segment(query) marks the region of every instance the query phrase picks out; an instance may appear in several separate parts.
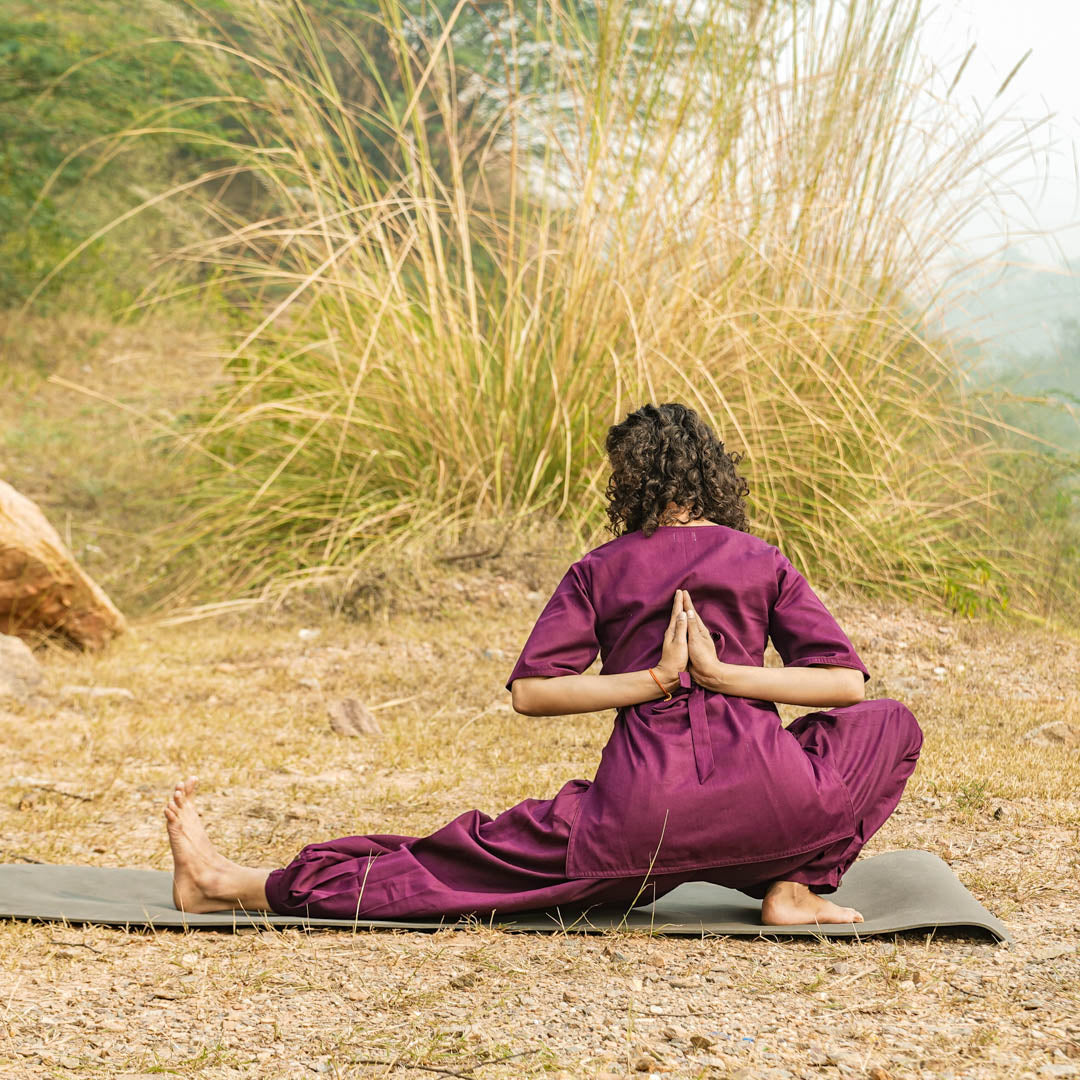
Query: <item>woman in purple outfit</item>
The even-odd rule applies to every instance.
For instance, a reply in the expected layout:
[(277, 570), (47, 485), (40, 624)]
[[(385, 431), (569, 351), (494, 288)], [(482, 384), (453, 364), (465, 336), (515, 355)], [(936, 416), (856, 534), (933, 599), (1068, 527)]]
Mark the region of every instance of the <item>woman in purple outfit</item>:
[[(425, 838), (394, 835), (353, 836), (308, 846), (284, 869), (245, 868), (223, 858), (210, 843), (193, 804), (194, 779), (178, 782), (165, 811), (174, 861), (174, 903), (190, 913), (239, 908), (298, 916), (401, 920), (607, 903), (647, 904), (690, 879), (715, 882), (762, 900), (763, 924), (862, 922), (860, 913), (827, 900), (864, 845), (894, 810), (920, 753), (922, 733), (910, 710), (895, 699), (862, 699), (868, 672), (840, 627), (795, 567), (778, 549), (749, 534), (743, 500), (748, 490), (732, 455), (692, 409), (674, 403), (644, 406), (608, 431), (610, 539), (571, 564), (541, 613), (507, 681), (516, 712), (536, 717), (617, 709), (614, 724), (593, 781), (570, 779), (552, 799), (527, 799), (494, 818), (472, 809)], [(818, 708), (783, 728), (774, 702)], [(785, 667), (762, 666), (770, 638)], [(600, 654), (600, 674), (584, 674)]]

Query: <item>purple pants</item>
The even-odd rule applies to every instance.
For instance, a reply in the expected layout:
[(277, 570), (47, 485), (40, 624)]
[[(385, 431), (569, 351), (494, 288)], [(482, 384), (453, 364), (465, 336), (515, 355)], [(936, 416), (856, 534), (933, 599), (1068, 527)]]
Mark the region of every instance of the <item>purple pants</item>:
[(352, 836), (305, 847), (288, 866), (270, 872), (265, 891), (274, 913), (325, 918), (397, 920), (491, 914), (598, 903), (648, 904), (686, 881), (709, 881), (761, 899), (775, 880), (800, 881), (819, 893), (832, 893), (864, 845), (894, 811), (919, 756), (923, 734), (910, 709), (893, 699), (873, 699), (850, 706), (803, 715), (788, 727), (807, 752), (826, 758), (846, 784), (854, 807), (856, 835), (818, 851), (775, 860), (645, 877), (572, 879), (565, 876), (567, 844), (578, 801), (591, 784), (584, 780), (570, 780), (551, 800), (527, 799), (493, 818), (477, 810), (467, 811), (425, 838), (390, 835)]

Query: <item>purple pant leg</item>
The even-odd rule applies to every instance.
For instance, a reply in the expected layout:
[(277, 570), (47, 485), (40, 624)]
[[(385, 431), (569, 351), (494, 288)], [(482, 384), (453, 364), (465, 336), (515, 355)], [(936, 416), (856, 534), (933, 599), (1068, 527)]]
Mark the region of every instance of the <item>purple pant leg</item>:
[(851, 706), (807, 714), (797, 719), (788, 728), (807, 751), (827, 760), (843, 780), (851, 796), (856, 822), (856, 835), (814, 854), (800, 856), (798, 865), (780, 866), (770, 879), (750, 888), (735, 886), (760, 899), (774, 879), (801, 882), (819, 893), (833, 893), (867, 841), (878, 831), (897, 806), (907, 781), (916, 766), (923, 739), (922, 731), (910, 710), (898, 700), (884, 698), (868, 700)]
[(348, 837), (305, 847), (291, 864), (270, 874), (265, 888), (271, 908), (279, 914), (336, 918), (414, 919), (493, 914), (591, 902), (598, 898), (634, 896), (643, 879), (568, 879), (564, 873), (569, 833), (578, 802), (590, 785), (584, 780), (572, 780), (552, 799), (523, 801), (494, 818), (475, 810), (462, 814), (427, 837), (373, 836)]

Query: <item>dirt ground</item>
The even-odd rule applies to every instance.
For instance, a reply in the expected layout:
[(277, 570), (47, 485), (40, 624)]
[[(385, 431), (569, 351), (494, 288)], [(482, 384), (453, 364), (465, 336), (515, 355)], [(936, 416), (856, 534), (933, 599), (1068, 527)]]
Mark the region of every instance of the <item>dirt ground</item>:
[[(1080, 749), (1024, 737), (1043, 723), (1080, 718), (1080, 644), (1042, 630), (960, 620), (929, 611), (827, 597), (873, 674), (867, 696), (899, 697), (913, 708), (926, 734), (922, 759), (897, 812), (865, 852), (920, 847), (941, 856), (1016, 938), (1012, 949), (958, 933), (910, 933), (859, 941), (665, 938), (626, 932), (594, 936), (509, 934), (478, 926), (437, 932), (129, 932), (103, 928), (0, 922), (0, 1075), (6, 1077), (307, 1077), (534, 1077), (793, 1078), (1035, 1078), (1080, 1076)], [(495, 813), (523, 797), (552, 795), (570, 776), (591, 776), (613, 714), (527, 719), (512, 713), (503, 683), (556, 577), (532, 582), (478, 570), (435, 582), (425, 602), (353, 621), (258, 609), (180, 625), (142, 625), (102, 657), (46, 652), (46, 686), (36, 703), (0, 706), (0, 860), (169, 868), (161, 808), (169, 786), (181, 774), (197, 773), (210, 834), (230, 857), (267, 867), (284, 863), (306, 842), (365, 832), (427, 833), (467, 808)], [(371, 705), (384, 730), (379, 737), (345, 738), (328, 726), (327, 704), (349, 696)], [(127, 690), (131, 696), (88, 696), (86, 686)]]

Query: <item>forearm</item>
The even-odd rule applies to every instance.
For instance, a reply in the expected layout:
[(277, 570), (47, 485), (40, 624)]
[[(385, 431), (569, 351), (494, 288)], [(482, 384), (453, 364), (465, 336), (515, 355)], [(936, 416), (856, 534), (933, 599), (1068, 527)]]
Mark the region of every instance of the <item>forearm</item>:
[[(602, 675), (581, 674), (549, 677), (532, 677), (515, 680), (512, 691), (514, 711), (525, 715), (548, 716), (594, 712), (636, 704), (662, 697), (663, 692), (646, 668), (639, 671)], [(668, 693), (678, 686), (678, 673), (669, 673), (655, 666), (654, 671)]]
[(864, 675), (858, 669), (830, 666), (769, 668), (718, 662), (716, 666), (705, 671), (692, 673), (695, 681), (708, 689), (729, 695), (795, 705), (833, 707), (848, 705), (863, 700)]

